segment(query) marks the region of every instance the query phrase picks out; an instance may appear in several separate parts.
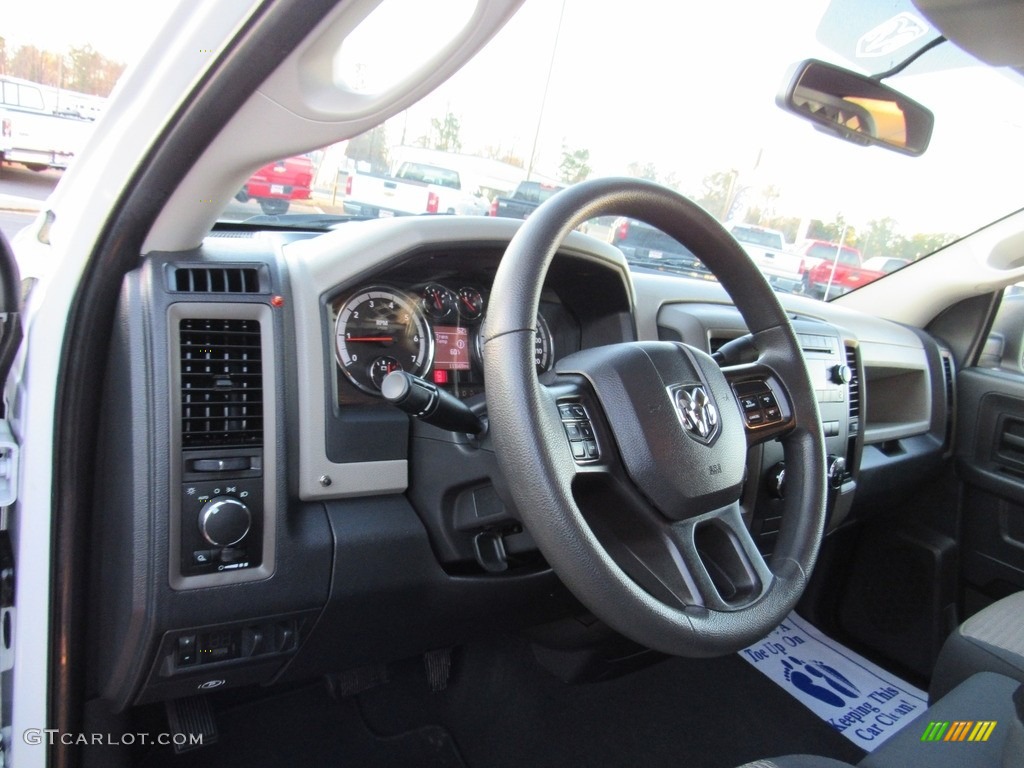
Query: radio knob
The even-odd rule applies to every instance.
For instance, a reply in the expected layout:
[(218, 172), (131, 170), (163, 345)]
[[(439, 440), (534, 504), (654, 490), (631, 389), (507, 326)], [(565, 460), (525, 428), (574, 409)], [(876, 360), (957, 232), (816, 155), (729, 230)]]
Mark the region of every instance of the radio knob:
[(242, 541), (249, 532), (251, 524), (251, 514), (249, 509), (243, 502), (231, 497), (217, 497), (206, 503), (200, 511), (198, 520), (200, 532), (205, 540), (215, 547), (230, 547)]
[(850, 382), (852, 378), (852, 371), (849, 365), (842, 364), (835, 364), (830, 370), (830, 377), (833, 383), (840, 384), (846, 384)]

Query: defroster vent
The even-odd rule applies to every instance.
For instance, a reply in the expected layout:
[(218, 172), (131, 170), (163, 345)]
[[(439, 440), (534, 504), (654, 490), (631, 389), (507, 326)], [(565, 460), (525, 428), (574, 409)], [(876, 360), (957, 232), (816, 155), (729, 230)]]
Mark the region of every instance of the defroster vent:
[(260, 281), (260, 269), (253, 267), (225, 267), (221, 268), (205, 267), (178, 267), (173, 270), (171, 281), (172, 290), (177, 292), (204, 293), (255, 294), (261, 292)]
[(183, 319), (179, 325), (180, 343), (182, 448), (256, 446), (263, 443), (263, 397), (261, 327), (257, 320)]

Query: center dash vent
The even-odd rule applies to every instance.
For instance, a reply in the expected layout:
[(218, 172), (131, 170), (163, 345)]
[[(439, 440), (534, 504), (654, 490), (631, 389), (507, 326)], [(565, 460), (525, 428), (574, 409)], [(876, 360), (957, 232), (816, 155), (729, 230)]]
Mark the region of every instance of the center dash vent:
[(178, 292), (232, 294), (257, 294), (261, 292), (259, 267), (178, 267), (173, 269), (170, 280), (171, 290)]
[(263, 396), (261, 326), (257, 320), (186, 319), (179, 321), (181, 386), (182, 448), (258, 446), (263, 443)]
[(846, 362), (851, 371), (848, 386), (849, 416), (851, 425), (851, 432), (855, 422), (859, 425), (859, 418), (861, 411), (859, 372), (858, 371), (856, 348), (848, 345), (845, 350), (846, 354)]

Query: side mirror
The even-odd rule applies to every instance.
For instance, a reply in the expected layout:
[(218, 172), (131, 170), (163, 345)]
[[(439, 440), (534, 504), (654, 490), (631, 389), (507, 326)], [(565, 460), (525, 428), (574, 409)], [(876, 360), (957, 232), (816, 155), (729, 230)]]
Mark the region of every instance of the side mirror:
[(813, 123), (816, 129), (860, 145), (875, 145), (913, 156), (919, 156), (927, 149), (935, 120), (930, 110), (895, 90), (870, 77), (819, 60), (809, 59), (794, 66), (776, 100), (781, 108)]

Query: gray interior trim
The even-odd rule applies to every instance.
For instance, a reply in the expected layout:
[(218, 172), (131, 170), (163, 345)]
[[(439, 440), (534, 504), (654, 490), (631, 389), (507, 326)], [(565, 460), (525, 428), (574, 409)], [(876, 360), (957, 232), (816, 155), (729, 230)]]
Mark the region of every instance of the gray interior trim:
[[(169, 553), (169, 582), (172, 589), (181, 590), (257, 581), (271, 577), (275, 570), (277, 519), (277, 482), (278, 472), (276, 448), (278, 444), (277, 414), (279, 398), (274, 372), (278, 370), (275, 348), (272, 311), (269, 306), (259, 303), (232, 304), (212, 303), (175, 303), (168, 308), (169, 382), (171, 421), (170, 452)], [(263, 540), (262, 563), (259, 567), (184, 577), (180, 572), (180, 550), (182, 517), (180, 488), (182, 483), (181, 450), (180, 356), (176, 353), (180, 345), (179, 322), (189, 318), (202, 318), (255, 320), (260, 323), (263, 364), (264, 431), (263, 470)]]
[[(325, 383), (329, 378), (325, 365), (334, 365), (333, 358), (324, 360), (323, 334), (332, 332), (323, 326), (320, 299), (338, 286), (349, 285), (400, 260), (418, 248), (434, 245), (450, 246), (480, 244), (505, 247), (523, 222), (503, 218), (446, 216), (427, 217), (411, 216), (398, 219), (361, 222), (315, 238), (290, 243), (281, 248), (294, 290), (291, 307), (298, 341), (294, 354), (298, 377), (302, 385), (299, 401), (299, 497), (304, 500), (321, 500), (405, 492), (409, 482), (406, 460), (350, 463), (334, 463), (326, 456), (325, 424), (334, 395), (326, 391)], [(625, 262), (619, 249), (575, 231), (565, 242), (566, 248), (624, 269)], [(324, 476), (332, 481), (326, 485), (321, 480)]]

